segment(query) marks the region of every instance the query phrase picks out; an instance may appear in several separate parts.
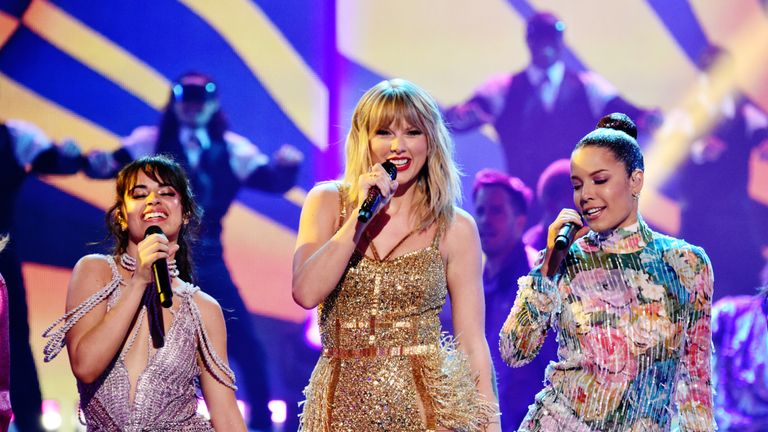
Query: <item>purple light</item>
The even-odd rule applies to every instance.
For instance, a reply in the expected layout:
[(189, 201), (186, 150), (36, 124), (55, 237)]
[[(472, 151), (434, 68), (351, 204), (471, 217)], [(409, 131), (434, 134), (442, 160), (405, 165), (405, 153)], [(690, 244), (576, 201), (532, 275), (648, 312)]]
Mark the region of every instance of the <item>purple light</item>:
[(272, 400), (268, 402), (268, 408), (271, 413), (271, 421), (275, 424), (282, 424), (286, 422), (287, 416), (287, 406), (285, 401), (279, 400)]
[[(204, 399), (199, 399), (197, 406), (197, 413), (201, 415), (206, 419), (210, 419), (210, 413), (207, 407), (207, 405)], [(246, 402), (241, 400), (237, 400), (236, 403), (239, 411), (244, 420), (248, 419), (246, 414), (250, 411), (250, 406)]]
[(306, 321), (305, 328), (305, 340), (308, 345), (313, 348), (318, 350), (322, 347), (320, 331), (319, 330), (317, 309), (316, 308), (309, 312), (309, 316)]
[(41, 422), (45, 430), (50, 431), (58, 430), (62, 424), (62, 420), (59, 402), (51, 399), (42, 401), (42, 413)]

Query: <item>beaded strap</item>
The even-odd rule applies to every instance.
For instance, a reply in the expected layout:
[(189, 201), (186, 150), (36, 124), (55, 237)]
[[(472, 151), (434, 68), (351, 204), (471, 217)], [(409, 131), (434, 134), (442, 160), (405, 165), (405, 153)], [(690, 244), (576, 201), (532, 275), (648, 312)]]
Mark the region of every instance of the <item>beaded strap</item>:
[[(200, 342), (200, 350), (203, 356), (203, 361), (215, 379), (232, 390), (237, 390), (235, 383), (235, 375), (231, 368), (221, 359), (213, 348), (210, 343), (210, 339), (203, 323), (199, 309), (191, 295), (200, 288), (195, 287), (195, 290), (189, 293), (188, 305), (195, 320), (197, 335)], [(223, 372), (224, 376), (219, 372)]]
[(142, 306), (139, 314), (136, 321), (138, 323), (133, 331), (131, 336), (119, 355), (119, 360), (124, 361), (126, 355), (130, 350), (133, 346), (140, 330), (143, 324), (144, 318), (146, 314), (147, 310), (146, 306)]
[(79, 305), (58, 319), (53, 323), (43, 332), (42, 337), (49, 338), (44, 348), (44, 361), (49, 362), (59, 354), (66, 344), (66, 334), (77, 322), (97, 305), (109, 297), (119, 286), (122, 281), (113, 257), (108, 255), (107, 260), (109, 264), (112, 272), (112, 279), (101, 289), (89, 297)]

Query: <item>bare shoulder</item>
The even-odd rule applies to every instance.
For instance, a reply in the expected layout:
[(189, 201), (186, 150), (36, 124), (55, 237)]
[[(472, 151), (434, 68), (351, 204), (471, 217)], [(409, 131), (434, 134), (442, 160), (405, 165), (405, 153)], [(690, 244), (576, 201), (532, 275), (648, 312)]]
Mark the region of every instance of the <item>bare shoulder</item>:
[(107, 255), (95, 254), (89, 254), (79, 259), (74, 268), (73, 269), (73, 278), (86, 279), (95, 282), (101, 281), (105, 284), (112, 279), (112, 272)]
[(328, 201), (333, 200), (339, 202), (341, 183), (337, 181), (326, 181), (317, 183), (308, 193), (307, 199), (319, 200), (320, 201)]
[(210, 323), (213, 319), (221, 319), (223, 323), (223, 313), (220, 304), (211, 296), (201, 290), (197, 290), (192, 296), (192, 299), (198, 307), (200, 311), (201, 317), (206, 324)]
[(337, 215), (339, 210), (341, 201), (340, 191), (341, 183), (334, 181), (322, 182), (317, 184), (309, 191), (304, 204), (304, 208), (318, 216), (319, 215)]
[(467, 248), (479, 243), (479, 236), (477, 226), (472, 216), (463, 209), (456, 207), (453, 219), (446, 229), (442, 243), (445, 247), (446, 252), (467, 250)]
[(477, 226), (475, 221), (471, 215), (463, 209), (456, 207), (453, 220), (446, 229), (445, 238), (446, 241), (466, 241), (477, 236)]
[(83, 257), (77, 262), (73, 270), (69, 284), (67, 296), (67, 311), (79, 304), (91, 295), (107, 285), (112, 279), (112, 271), (106, 255), (92, 254)]

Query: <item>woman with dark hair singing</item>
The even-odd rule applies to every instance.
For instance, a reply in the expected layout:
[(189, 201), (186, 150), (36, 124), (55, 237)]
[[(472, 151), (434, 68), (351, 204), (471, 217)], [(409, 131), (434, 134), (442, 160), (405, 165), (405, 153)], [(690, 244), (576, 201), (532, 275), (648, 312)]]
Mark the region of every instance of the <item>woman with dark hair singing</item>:
[[(520, 431), (668, 431), (677, 422), (681, 431), (714, 431), (710, 360), (711, 333), (710, 318), (714, 275), (709, 260), (701, 248), (652, 231), (639, 215), (638, 200), (643, 186), (644, 170), (643, 158), (636, 140), (636, 127), (626, 115), (616, 113), (603, 118), (596, 129), (580, 140), (571, 156), (571, 174), (576, 210), (564, 208), (549, 228), (547, 245), (539, 265), (518, 281), (519, 289), (515, 303), (501, 331), (501, 355), (510, 366), (524, 364), (536, 355), (550, 326), (558, 333), (558, 361), (550, 365), (546, 374), (547, 384), (537, 396), (521, 426)], [(554, 248), (556, 236), (567, 222), (580, 227), (570, 248), (560, 251)]]
[[(50, 360), (66, 345), (80, 395), (80, 407), (89, 431), (153, 430), (158, 431), (246, 431), (235, 397), (234, 375), (227, 363), (225, 322), (219, 304), (193, 284), (193, 267), (190, 245), (195, 228), (199, 225), (201, 213), (194, 199), (187, 177), (180, 165), (165, 156), (149, 156), (133, 161), (119, 172), (116, 183), (116, 201), (106, 215), (108, 229), (116, 244), (113, 255), (90, 255), (82, 258), (74, 268), (67, 295), (67, 313), (47, 329), (44, 336), (51, 337), (44, 350), (46, 362)], [(152, 264), (161, 259), (167, 260), (173, 294), (172, 308), (160, 308), (156, 289), (153, 284)], [(202, 393), (211, 416), (210, 422), (196, 413), (198, 386)], [(144, 236), (149, 226), (158, 226), (163, 233)]]

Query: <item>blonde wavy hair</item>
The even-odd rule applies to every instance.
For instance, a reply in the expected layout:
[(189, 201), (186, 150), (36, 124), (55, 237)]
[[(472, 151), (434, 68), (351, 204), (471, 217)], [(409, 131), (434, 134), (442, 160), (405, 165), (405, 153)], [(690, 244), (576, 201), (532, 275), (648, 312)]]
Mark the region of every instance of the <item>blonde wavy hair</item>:
[(3, 234), (5, 235), (0, 235), (0, 252), (2, 252), (5, 248), (9, 241), (9, 235), (7, 234)]
[(415, 84), (403, 79), (384, 80), (371, 88), (362, 96), (353, 113), (351, 128), (347, 136), (345, 148), (346, 154), (346, 163), (343, 181), (348, 187), (346, 201), (352, 209), (357, 207), (359, 190), (358, 181), (359, 176), (367, 172), (373, 164), (370, 149), (370, 139), (378, 129), (388, 128), (393, 122), (405, 122), (423, 132), (427, 139), (427, 152), (426, 163), (417, 176), (415, 186), (415, 220), (417, 228), (423, 230), (435, 222), (450, 223), (454, 215), (454, 206), (459, 204), (461, 199), (460, 171), (453, 158), (454, 148), (453, 143), (436, 102), (429, 94)]

